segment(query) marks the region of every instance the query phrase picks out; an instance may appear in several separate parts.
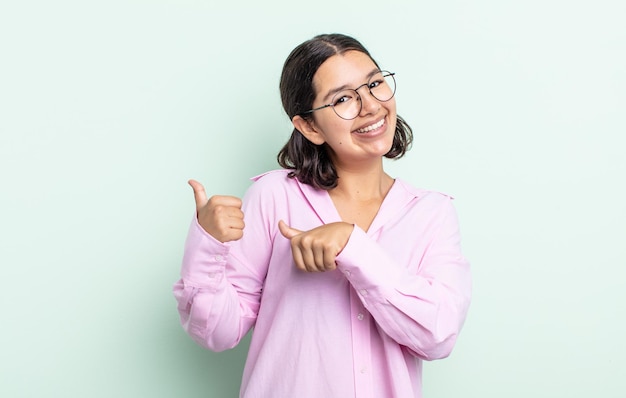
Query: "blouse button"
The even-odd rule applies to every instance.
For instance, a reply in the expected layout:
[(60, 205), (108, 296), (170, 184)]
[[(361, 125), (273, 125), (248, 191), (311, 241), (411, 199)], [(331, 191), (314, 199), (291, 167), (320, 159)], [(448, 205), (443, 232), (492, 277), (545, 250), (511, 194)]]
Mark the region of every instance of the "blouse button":
[(359, 320), (363, 320), (364, 316), (363, 313), (359, 313), (357, 316), (358, 321)]

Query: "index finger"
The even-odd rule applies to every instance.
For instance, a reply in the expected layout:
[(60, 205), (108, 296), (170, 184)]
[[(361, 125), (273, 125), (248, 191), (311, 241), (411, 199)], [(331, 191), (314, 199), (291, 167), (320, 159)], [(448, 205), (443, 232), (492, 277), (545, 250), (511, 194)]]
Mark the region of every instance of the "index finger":
[(209, 201), (209, 205), (216, 205), (232, 207), (241, 208), (242, 206), (242, 200), (236, 196), (222, 195), (216, 195), (211, 197), (208, 201)]

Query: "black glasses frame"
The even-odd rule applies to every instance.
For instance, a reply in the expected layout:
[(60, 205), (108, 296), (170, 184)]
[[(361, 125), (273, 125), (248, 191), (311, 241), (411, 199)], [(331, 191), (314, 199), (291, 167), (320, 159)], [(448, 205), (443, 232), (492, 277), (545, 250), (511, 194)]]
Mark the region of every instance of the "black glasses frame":
[(352, 120), (356, 118), (360, 113), (362, 109), (362, 103), (360, 94), (358, 92), (359, 89), (363, 87), (368, 87), (369, 94), (379, 102), (386, 102), (395, 96), (396, 87), (395, 74), (396, 73), (383, 70), (378, 71), (383, 74), (383, 78), (392, 77), (394, 84), (394, 88), (392, 94), (390, 98), (384, 101), (377, 98), (372, 92), (370, 86), (369, 88), (370, 81), (361, 85), (354, 89), (349, 90), (356, 92), (359, 103), (360, 109), (354, 117), (350, 118), (346, 118), (341, 116), (335, 111), (334, 106), (332, 102), (328, 104), (303, 112), (299, 114), (301, 116), (312, 113), (316, 111), (330, 107), (332, 107), (335, 114), (342, 119), (347, 120)]

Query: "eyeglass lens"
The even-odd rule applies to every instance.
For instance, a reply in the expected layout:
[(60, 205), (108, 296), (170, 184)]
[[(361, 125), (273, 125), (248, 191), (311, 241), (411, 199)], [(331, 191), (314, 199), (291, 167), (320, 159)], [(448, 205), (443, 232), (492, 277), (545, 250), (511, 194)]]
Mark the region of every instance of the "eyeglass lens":
[[(344, 119), (349, 120), (356, 118), (362, 110), (362, 102), (359, 94), (354, 89), (347, 89), (337, 93), (333, 98), (331, 103), (334, 110), (338, 116)], [(395, 80), (392, 74), (386, 71), (381, 71), (374, 75), (368, 82), (367, 87), (372, 96), (379, 101), (386, 102), (392, 98), (396, 90)]]

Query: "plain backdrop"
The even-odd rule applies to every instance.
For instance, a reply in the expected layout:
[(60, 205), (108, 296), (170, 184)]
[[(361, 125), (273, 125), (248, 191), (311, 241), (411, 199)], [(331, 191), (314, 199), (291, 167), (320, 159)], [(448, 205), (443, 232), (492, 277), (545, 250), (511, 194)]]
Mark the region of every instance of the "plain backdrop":
[(178, 278), (184, 240), (194, 209), (192, 192), (185, 182), (192, 177), (204, 183), (209, 194), (243, 195), (253, 175), (278, 167), (274, 157), (292, 130), (279, 102), (278, 81), (284, 60), (293, 47), (319, 33), (342, 32), (359, 38), (383, 68), (396, 72), (398, 111), (415, 129), (415, 146), (404, 159), (386, 163), (389, 173), (422, 187), (454, 195), (461, 223), (464, 251), (473, 266), (474, 297), (466, 325), (450, 358), (424, 364), (424, 397), (623, 397), (626, 390), (626, 163), (624, 158), (626, 95), (626, 3), (620, 0), (574, 1), (557, 0), (499, 1), (227, 1), (159, 0), (60, 1), (24, 0), (0, 4), (0, 397), (236, 397), (248, 342), (229, 352), (212, 353), (194, 344), (180, 326), (171, 287)]

